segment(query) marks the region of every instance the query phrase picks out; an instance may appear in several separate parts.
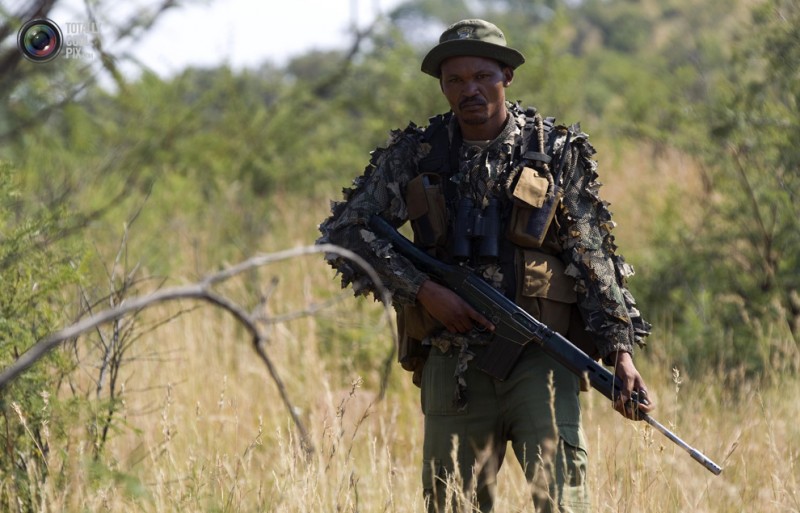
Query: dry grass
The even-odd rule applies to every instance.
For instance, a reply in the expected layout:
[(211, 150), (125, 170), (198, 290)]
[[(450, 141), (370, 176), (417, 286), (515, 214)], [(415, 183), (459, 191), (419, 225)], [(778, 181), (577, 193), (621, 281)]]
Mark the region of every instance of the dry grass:
[[(76, 426), (69, 444), (50, 452), (50, 469), (66, 468), (60, 476), (52, 472), (41, 490), (41, 511), (186, 512), (418, 512), (422, 510), (420, 477), (422, 420), (417, 390), (399, 367), (394, 365), (386, 398), (377, 400), (380, 364), (390, 350), (391, 338), (377, 304), (348, 298), (318, 316), (272, 326), (269, 351), (311, 436), (316, 451), (307, 457), (300, 448), (295, 429), (265, 368), (249, 345), (246, 333), (224, 314), (204, 307), (183, 316), (147, 336), (137, 346), (138, 359), (125, 368), (125, 402), (102, 464), (90, 462), (91, 449)], [(596, 512), (703, 513), (800, 511), (800, 430), (795, 419), (800, 418), (800, 381), (776, 378), (774, 387), (765, 390), (744, 384), (734, 391), (719, 388), (720, 376), (685, 376), (662, 362), (643, 359), (639, 362), (659, 405), (655, 417), (726, 468), (717, 478), (649, 427), (621, 419), (596, 393), (584, 394), (585, 427), (590, 445), (590, 479)], [(318, 255), (267, 268), (243, 282), (229, 285), (228, 293), (255, 304), (258, 288), (253, 283), (267, 284), (274, 275), (281, 278), (268, 303), (269, 315), (292, 311), (339, 294), (338, 284)], [(324, 216), (326, 205), (275, 205), (285, 216), (285, 233), (274, 233), (262, 246), (266, 252), (313, 241), (315, 223)], [(531, 512), (528, 487), (518, 466), (510, 458), (501, 472), (497, 511)], [(147, 316), (165, 317), (175, 310), (175, 305), (148, 311)], [(81, 419), (58, 419), (79, 426)]]
[[(66, 455), (72, 462), (64, 482), (47, 482), (44, 511), (362, 511), (419, 512), (422, 508), (420, 483), (421, 423), (416, 388), (395, 368), (388, 396), (377, 402), (375, 389), (364, 386), (359, 377), (330, 371), (314, 346), (322, 341), (302, 341), (287, 334), (276, 333), (272, 353), (308, 428), (316, 450), (309, 458), (299, 449), (296, 433), (264, 368), (230, 319), (199, 311), (170, 324), (148, 342), (153, 349), (178, 348), (178, 352), (160, 362), (138, 363), (131, 371), (124, 414), (127, 426), (111, 440), (106, 469), (88, 464), (88, 450), (77, 438)], [(711, 376), (696, 380), (679, 375), (679, 387), (671, 370), (646, 364), (644, 370), (659, 401), (657, 418), (726, 468), (719, 478), (712, 475), (658, 433), (644, 425), (623, 420), (596, 394), (583, 395), (585, 422), (591, 453), (590, 477), (596, 511), (701, 512), (755, 512), (798, 511), (800, 431), (797, 427), (799, 383), (787, 381), (768, 391), (745, 387), (736, 391), (719, 390)], [(517, 465), (510, 459), (502, 471), (497, 511), (530, 511), (527, 486)], [(63, 456), (54, 452), (53, 469)], [(385, 345), (389, 334), (374, 343)], [(375, 371), (364, 367), (365, 376)]]

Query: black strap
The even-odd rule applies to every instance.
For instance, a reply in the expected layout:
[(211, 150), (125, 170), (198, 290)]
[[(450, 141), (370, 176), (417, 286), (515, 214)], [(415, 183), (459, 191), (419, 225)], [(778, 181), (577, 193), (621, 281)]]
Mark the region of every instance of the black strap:
[(434, 172), (440, 175), (444, 195), (449, 207), (454, 208), (457, 194), (456, 185), (451, 179), (459, 170), (459, 150), (463, 141), (460, 130), (457, 125), (451, 145), (448, 127), (453, 113), (449, 113), (431, 118), (423, 136), (426, 141), (432, 146), (429, 153), (420, 163), (419, 172)]
[(539, 161), (547, 164), (551, 162), (552, 158), (548, 155), (544, 153), (537, 152), (531, 151), (527, 151), (523, 156), (524, 159), (527, 160)]

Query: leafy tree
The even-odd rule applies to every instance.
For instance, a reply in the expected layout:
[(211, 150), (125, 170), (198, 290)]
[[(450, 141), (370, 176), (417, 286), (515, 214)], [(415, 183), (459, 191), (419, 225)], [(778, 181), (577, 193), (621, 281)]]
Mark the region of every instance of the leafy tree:
[[(666, 301), (665, 307), (675, 316), (682, 339), (690, 346), (684, 359), (704, 365), (741, 366), (750, 371), (781, 370), (800, 371), (797, 351), (800, 323), (800, 259), (800, 181), (798, 177), (800, 138), (800, 116), (797, 109), (800, 96), (800, 77), (795, 64), (800, 52), (800, 42), (796, 28), (800, 18), (800, 5), (793, 1), (771, 0), (753, 10), (753, 26), (738, 39), (729, 73), (712, 89), (716, 94), (709, 110), (699, 110), (697, 122), (708, 128), (706, 144), (692, 146), (707, 165), (704, 191), (698, 197), (700, 214), (696, 219), (666, 218), (680, 228), (667, 234), (661, 244), (663, 271), (658, 275), (661, 285), (658, 291)], [(679, 246), (687, 251), (668, 250)], [(700, 323), (705, 327), (694, 331)]]

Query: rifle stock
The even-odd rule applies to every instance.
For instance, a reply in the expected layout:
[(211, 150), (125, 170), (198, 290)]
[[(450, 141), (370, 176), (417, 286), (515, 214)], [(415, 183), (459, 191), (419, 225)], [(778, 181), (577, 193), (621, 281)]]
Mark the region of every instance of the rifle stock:
[[(620, 394), (621, 383), (616, 376), (565, 338), (532, 316), (466, 267), (446, 264), (432, 257), (417, 247), (379, 216), (371, 216), (368, 226), (378, 235), (390, 241), (395, 249), (433, 279), (452, 290), (493, 323), (495, 327), (483, 358), (477, 364), (479, 369), (500, 380), (506, 379), (527, 345), (533, 341), (541, 350), (580, 378), (587, 378), (592, 387), (612, 401), (616, 401)], [(645, 421), (690, 454), (692, 458), (716, 475), (721, 474), (721, 467), (692, 447), (646, 413), (637, 412), (638, 419)], [(635, 396), (633, 402), (635, 406), (637, 400)]]

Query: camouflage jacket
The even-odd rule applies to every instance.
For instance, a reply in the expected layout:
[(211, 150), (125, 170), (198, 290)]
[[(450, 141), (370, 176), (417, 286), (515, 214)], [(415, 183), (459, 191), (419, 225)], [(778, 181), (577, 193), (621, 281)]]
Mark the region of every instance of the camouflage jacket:
[[(617, 252), (611, 232), (614, 225), (606, 203), (599, 197), (594, 149), (578, 126), (572, 126), (573, 133), (565, 168), (565, 193), (556, 215), (561, 252), (559, 256), (566, 266), (566, 273), (575, 278), (578, 305), (595, 342), (599, 356), (605, 357), (616, 350), (632, 352), (635, 344), (643, 345), (650, 327), (642, 318), (626, 285), (626, 280), (634, 271)], [(412, 123), (404, 129), (392, 132), (386, 148), (376, 149), (364, 173), (355, 180), (352, 188), (344, 190), (344, 201), (332, 203), (332, 215), (319, 226), (322, 235), (317, 242), (335, 244), (357, 252), (374, 267), (391, 293), (395, 304), (414, 304), (418, 289), (427, 277), (382, 239), (367, 229), (366, 222), (375, 213), (397, 227), (409, 220), (405, 200), (406, 185), (418, 174), (418, 164), (432, 149), (424, 138), (424, 129)], [(460, 152), (459, 171), (450, 179), (456, 182), (459, 195), (481, 202), (494, 198), (511, 202), (510, 184), (520, 170), (519, 155), (524, 155), (529, 140), (530, 124), (522, 108), (508, 102), (509, 119), (502, 133), (483, 150), (465, 145)], [(337, 255), (329, 254), (325, 258), (341, 275), (343, 288), (351, 284), (356, 295), (374, 292), (374, 285), (356, 265)], [(475, 270), (499, 289), (502, 281), (497, 268), (488, 265)], [(555, 138), (548, 152), (552, 154), (562, 151), (565, 135)], [(455, 128), (455, 120), (451, 119), (450, 132)]]

